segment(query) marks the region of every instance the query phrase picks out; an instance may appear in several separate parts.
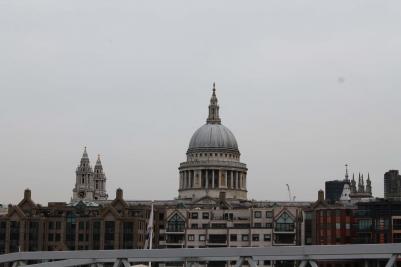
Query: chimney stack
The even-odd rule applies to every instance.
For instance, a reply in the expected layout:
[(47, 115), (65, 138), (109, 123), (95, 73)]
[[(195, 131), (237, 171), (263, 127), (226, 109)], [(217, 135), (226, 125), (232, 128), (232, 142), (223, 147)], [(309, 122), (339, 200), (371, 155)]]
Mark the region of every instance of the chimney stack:
[(318, 192), (318, 201), (324, 201), (324, 192), (321, 188)]

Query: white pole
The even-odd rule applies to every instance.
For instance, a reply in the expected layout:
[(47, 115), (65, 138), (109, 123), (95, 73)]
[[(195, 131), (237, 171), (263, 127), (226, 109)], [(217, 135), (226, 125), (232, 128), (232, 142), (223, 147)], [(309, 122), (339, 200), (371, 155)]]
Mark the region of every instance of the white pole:
[[(152, 248), (153, 234), (153, 219), (154, 215), (153, 206), (153, 200), (151, 206), (151, 211), (149, 221), (151, 223), (150, 228), (151, 226), (151, 229), (149, 237), (149, 250), (153, 249)], [(149, 262), (148, 265), (148, 267), (151, 267), (151, 262)]]

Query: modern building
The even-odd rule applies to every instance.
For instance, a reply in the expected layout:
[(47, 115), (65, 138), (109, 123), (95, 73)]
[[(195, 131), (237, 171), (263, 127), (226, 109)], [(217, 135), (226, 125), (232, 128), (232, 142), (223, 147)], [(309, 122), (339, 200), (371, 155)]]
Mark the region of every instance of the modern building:
[(385, 199), (394, 200), (401, 200), (401, 175), (400, 175), (398, 170), (390, 170), (384, 174), (384, 197)]
[(341, 197), (344, 189), (345, 184), (349, 184), (349, 181), (343, 180), (333, 180), (331, 181), (326, 181), (325, 184), (325, 200), (329, 203), (334, 203), (340, 200)]
[(401, 201), (397, 201), (382, 199), (376, 199), (376, 200), (357, 203), (353, 214), (355, 222), (355, 234), (353, 243), (397, 243), (401, 242)]

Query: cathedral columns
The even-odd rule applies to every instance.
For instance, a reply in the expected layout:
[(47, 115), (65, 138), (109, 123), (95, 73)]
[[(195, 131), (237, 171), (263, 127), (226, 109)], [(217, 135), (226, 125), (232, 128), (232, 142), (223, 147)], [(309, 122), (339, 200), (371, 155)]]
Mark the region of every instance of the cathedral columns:
[(230, 180), (230, 189), (234, 188), (233, 187), (233, 181), (234, 171), (231, 171)]
[(206, 179), (205, 184), (205, 188), (208, 189), (208, 182), (209, 178), (208, 180), (209, 177), (208, 172), (209, 171), (205, 170), (205, 181)]
[(239, 187), (239, 173), (237, 170), (236, 174), (236, 178), (235, 176), (236, 181), (235, 185), (235, 189), (238, 189)]
[(216, 171), (212, 170), (212, 188), (215, 188), (215, 172)]

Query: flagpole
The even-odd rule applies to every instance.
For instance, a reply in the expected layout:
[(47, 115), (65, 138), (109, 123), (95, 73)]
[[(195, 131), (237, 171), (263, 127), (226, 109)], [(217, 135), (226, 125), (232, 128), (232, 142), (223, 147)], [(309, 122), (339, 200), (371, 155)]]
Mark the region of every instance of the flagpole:
[[(153, 206), (153, 200), (151, 206), (151, 211), (149, 220), (149, 224), (148, 228), (150, 225), (149, 242), (149, 250), (153, 249), (152, 248), (153, 234), (153, 219), (154, 215)], [(149, 267), (151, 267), (151, 261), (149, 261), (148, 266)]]

